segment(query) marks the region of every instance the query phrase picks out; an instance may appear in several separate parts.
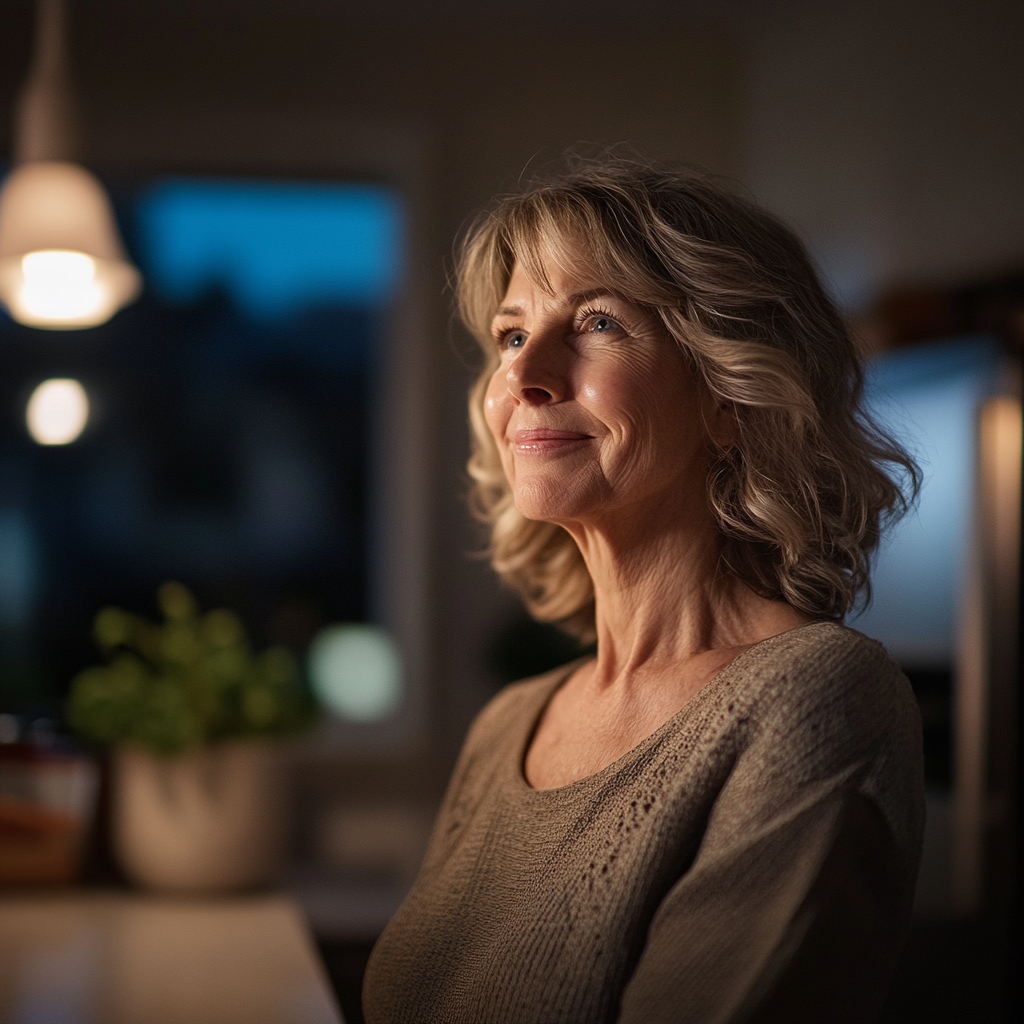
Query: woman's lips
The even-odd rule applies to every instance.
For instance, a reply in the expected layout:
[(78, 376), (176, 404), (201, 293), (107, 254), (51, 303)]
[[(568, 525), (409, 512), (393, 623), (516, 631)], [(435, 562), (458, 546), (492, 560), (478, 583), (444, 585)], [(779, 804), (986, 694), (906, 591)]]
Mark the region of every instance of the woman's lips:
[(567, 448), (577, 446), (592, 439), (592, 435), (579, 432), (548, 428), (518, 429), (514, 436), (515, 451), (525, 454), (536, 452), (563, 450)]

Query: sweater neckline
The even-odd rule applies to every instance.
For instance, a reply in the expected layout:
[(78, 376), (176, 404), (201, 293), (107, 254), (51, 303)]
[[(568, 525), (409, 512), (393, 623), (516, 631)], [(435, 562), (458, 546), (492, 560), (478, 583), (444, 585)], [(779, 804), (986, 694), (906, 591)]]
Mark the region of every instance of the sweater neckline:
[(537, 789), (530, 785), (525, 775), (525, 758), (542, 717), (554, 696), (580, 666), (590, 659), (582, 658), (569, 663), (556, 675), (530, 719), (528, 728), (520, 735), (512, 774), (515, 788), (529, 799), (556, 799), (596, 785), (608, 776), (618, 773), (679, 725), (710, 699), (755, 652), (762, 654), (765, 648), (785, 637), (790, 638), (796, 633), (817, 627), (840, 625), (830, 621), (816, 620), (781, 632), (754, 643), (716, 673), (673, 715), (654, 731), (614, 761), (593, 773), (559, 787)]

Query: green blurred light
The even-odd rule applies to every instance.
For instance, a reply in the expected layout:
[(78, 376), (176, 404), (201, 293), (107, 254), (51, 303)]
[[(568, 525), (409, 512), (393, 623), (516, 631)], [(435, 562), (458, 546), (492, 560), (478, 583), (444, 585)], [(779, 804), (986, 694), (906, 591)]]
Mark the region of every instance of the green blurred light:
[(376, 721), (387, 717), (398, 708), (402, 694), (402, 669), (400, 655), (394, 642), (383, 629), (364, 624), (338, 624), (324, 627), (313, 640), (308, 657), (308, 671), (313, 690), (320, 701), (331, 711), (345, 719), (360, 722)]

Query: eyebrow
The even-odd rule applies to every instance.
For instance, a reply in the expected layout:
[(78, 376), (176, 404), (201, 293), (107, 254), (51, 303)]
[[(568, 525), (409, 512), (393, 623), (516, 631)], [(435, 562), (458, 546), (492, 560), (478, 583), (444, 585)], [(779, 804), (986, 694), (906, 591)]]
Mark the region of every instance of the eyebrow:
[[(569, 305), (575, 307), (598, 298), (604, 297), (623, 298), (619, 294), (605, 287), (600, 287), (569, 295), (567, 301)], [(502, 306), (496, 312), (494, 317), (520, 317), (524, 315), (524, 309), (520, 306)]]

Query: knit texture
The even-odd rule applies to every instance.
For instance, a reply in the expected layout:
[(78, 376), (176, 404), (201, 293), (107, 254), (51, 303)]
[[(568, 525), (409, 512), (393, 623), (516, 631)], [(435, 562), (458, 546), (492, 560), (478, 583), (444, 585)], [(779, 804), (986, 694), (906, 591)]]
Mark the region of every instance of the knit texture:
[(879, 644), (836, 623), (814, 623), (755, 644), (714, 678), (669, 721), (623, 757), (597, 773), (559, 789), (534, 791), (523, 778), (524, 755), (545, 705), (572, 667), (507, 687), (479, 714), (460, 755), (417, 883), (374, 949), (365, 978), (364, 1009), (369, 1024), (500, 1024), (787, 1022), (867, 1024), (876, 1013), (906, 931), (921, 845), (924, 803), (918, 710), (908, 683)]

